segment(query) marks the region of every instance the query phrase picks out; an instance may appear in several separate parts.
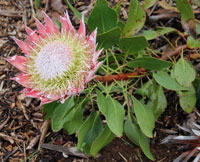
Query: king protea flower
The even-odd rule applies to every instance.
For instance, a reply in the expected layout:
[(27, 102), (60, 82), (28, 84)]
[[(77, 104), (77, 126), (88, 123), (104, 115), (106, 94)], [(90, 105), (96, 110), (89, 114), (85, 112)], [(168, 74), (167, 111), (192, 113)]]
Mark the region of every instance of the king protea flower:
[(84, 22), (84, 17), (82, 16), (78, 32), (76, 32), (70, 21), (67, 11), (64, 15), (64, 17), (60, 17), (61, 26), (62, 26), (61, 32), (59, 31), (54, 23), (47, 14), (43, 12), (44, 18), (46, 24), (44, 27), (39, 20), (35, 18), (37, 28), (36, 32), (25, 26), (25, 29), (28, 34), (27, 37), (30, 43), (26, 43), (16, 38), (12, 37), (25, 54), (25, 56), (15, 56), (7, 58), (6, 60), (19, 69), (22, 73), (11, 79), (13, 79), (26, 88), (23, 91), (26, 97), (27, 96), (41, 99), (41, 104), (48, 103), (57, 100), (64, 102), (68, 97), (79, 94), (85, 87), (87, 82), (91, 81), (95, 76), (95, 72), (100, 66), (101, 62), (96, 62), (102, 50), (96, 51), (96, 38), (97, 30), (93, 31), (90, 36), (86, 37), (86, 30)]

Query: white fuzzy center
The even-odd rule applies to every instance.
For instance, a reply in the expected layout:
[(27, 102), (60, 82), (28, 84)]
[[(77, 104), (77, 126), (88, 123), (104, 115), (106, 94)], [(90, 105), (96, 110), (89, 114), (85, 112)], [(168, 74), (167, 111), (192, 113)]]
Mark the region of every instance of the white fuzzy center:
[(67, 71), (70, 64), (71, 57), (71, 53), (67, 45), (63, 43), (59, 42), (54, 42), (50, 44), (46, 44), (40, 51), (37, 56), (35, 60), (35, 66), (38, 73), (39, 75), (40, 73), (40, 77), (46, 80), (56, 78), (57, 76), (61, 77), (63, 75), (64, 71)]

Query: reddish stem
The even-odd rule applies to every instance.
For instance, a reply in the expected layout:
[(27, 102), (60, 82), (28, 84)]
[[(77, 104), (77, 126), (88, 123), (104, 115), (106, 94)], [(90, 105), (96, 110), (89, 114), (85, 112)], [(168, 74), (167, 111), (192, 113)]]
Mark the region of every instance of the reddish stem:
[(140, 68), (141, 69), (137, 69), (137, 71), (130, 73), (122, 74), (124, 73), (120, 74), (112, 75), (103, 76), (99, 76), (95, 78), (96, 81), (105, 82), (112, 82), (114, 80), (118, 81), (121, 80), (127, 80), (134, 76), (138, 76), (140, 74), (145, 74), (146, 72), (144, 69)]

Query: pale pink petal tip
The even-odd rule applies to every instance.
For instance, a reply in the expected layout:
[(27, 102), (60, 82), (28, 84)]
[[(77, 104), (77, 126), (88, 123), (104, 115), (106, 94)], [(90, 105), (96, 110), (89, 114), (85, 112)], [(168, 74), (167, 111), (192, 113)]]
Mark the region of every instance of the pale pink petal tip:
[(95, 78), (95, 73), (100, 66), (103, 62), (101, 62), (97, 63), (96, 65), (94, 65), (93, 69), (89, 72), (87, 77), (85, 81), (86, 82), (88, 82)]
[(22, 93), (27, 93), (31, 91), (31, 89), (29, 88), (24, 88), (24, 89), (19, 92)]
[(46, 30), (42, 23), (36, 18), (34, 17), (36, 24), (38, 30), (37, 30), (39, 34), (42, 38), (45, 38), (47, 35)]
[(18, 69), (23, 72), (25, 71), (26, 58), (22, 56), (20, 56), (14, 55), (16, 56), (6, 58), (6, 60)]
[(96, 49), (96, 38), (97, 32), (97, 28), (96, 28), (87, 39), (87, 41), (93, 49), (94, 52)]
[(66, 98), (61, 98), (60, 101), (62, 104), (70, 97), (64, 97)]
[(98, 59), (103, 50), (103, 48), (99, 50), (94, 53), (93, 58), (93, 63), (96, 64), (97, 63), (97, 59)]
[(17, 82), (23, 86), (25, 87), (29, 87), (28, 82), (29, 82), (29, 78), (26, 74), (25, 76), (22, 72), (22, 74), (20, 74), (17, 76), (10, 79), (13, 80)]
[(24, 53), (28, 55), (31, 49), (31, 46), (28, 44), (14, 37), (11, 37), (17, 44), (21, 49)]
[(48, 103), (53, 102), (53, 101), (46, 98), (40, 98), (41, 100), (40, 106), (41, 106)]
[(79, 88), (70, 88), (67, 95), (69, 96), (73, 96), (79, 93), (80, 92)]
[(78, 32), (81, 37), (85, 38), (86, 32), (86, 30), (84, 20), (84, 15), (82, 15), (82, 18), (80, 24), (79, 31)]
[(41, 98), (42, 96), (37, 93), (39, 92), (35, 91), (29, 91), (31, 92), (27, 92), (25, 95), (25, 96), (30, 97), (37, 98)]
[(94, 39), (96, 40), (97, 32), (97, 28), (95, 28), (95, 29), (91, 34), (90, 36)]
[(24, 26), (26, 31), (29, 36), (28, 38), (29, 38), (31, 42), (38, 42), (40, 40), (38, 35), (37, 35), (36, 31), (34, 31), (25, 25)]
[(55, 24), (54, 23), (47, 14), (43, 11), (42, 11), (44, 18), (46, 26), (46, 32), (49, 34), (57, 33), (55, 34), (59, 33), (59, 32)]
[(65, 22), (63, 23), (66, 25), (63, 25), (67, 27), (64, 27), (68, 29), (66, 30), (69, 30), (73, 35), (75, 32), (75, 31), (70, 19), (68, 13), (66, 9), (66, 12), (64, 14), (64, 18)]

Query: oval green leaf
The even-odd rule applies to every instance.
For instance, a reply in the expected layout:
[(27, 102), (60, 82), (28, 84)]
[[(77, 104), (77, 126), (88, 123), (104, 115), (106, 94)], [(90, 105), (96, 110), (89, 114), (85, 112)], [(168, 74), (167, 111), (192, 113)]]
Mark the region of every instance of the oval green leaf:
[(123, 133), (123, 124), (124, 120), (125, 112), (124, 108), (120, 103), (109, 96), (105, 97), (100, 93), (102, 92), (97, 91), (97, 101), (98, 107), (99, 109), (106, 118), (106, 119), (108, 126), (113, 133), (119, 137), (121, 137)]
[(61, 130), (63, 126), (67, 119), (66, 117), (67, 115), (71, 110), (71, 109), (74, 105), (75, 104), (73, 98), (70, 98), (66, 100), (64, 104), (60, 103), (55, 109), (53, 113), (52, 119), (51, 122), (51, 126), (53, 131), (55, 132), (60, 130), (60, 128)]
[(88, 26), (91, 32), (95, 30), (95, 28), (98, 28), (98, 34), (100, 34), (108, 31), (117, 26), (117, 15), (115, 11), (113, 9), (109, 8), (108, 3), (106, 0), (97, 0), (97, 1), (94, 8), (91, 13), (88, 19)]
[(189, 113), (193, 112), (192, 111), (195, 107), (197, 98), (196, 97), (196, 92), (193, 86), (191, 86), (189, 90), (189, 91), (180, 92), (182, 93), (178, 96), (180, 97), (179, 101), (182, 108), (185, 112)]
[(142, 130), (143, 133), (148, 137), (152, 137), (152, 132), (155, 126), (155, 119), (152, 111), (150, 110), (152, 109), (147, 108), (139, 101), (134, 97), (132, 95), (131, 97), (133, 101), (133, 106), (136, 117), (141, 130)]
[(96, 157), (97, 153), (105, 146), (111, 142), (114, 138), (115, 135), (111, 132), (108, 126), (107, 125), (104, 129), (94, 141), (91, 146), (90, 150), (90, 154), (94, 156), (95, 157)]
[(174, 75), (177, 82), (181, 85), (185, 87), (190, 87), (192, 82), (195, 80), (196, 74), (196, 73), (193, 67), (192, 66), (192, 65), (185, 61), (185, 60), (182, 56), (175, 65), (174, 70)]
[(139, 139), (139, 143), (141, 148), (144, 153), (149, 159), (153, 161), (154, 160), (155, 160), (150, 150), (150, 143), (149, 145), (150, 141), (150, 140), (141, 133), (143, 132), (140, 132)]
[(138, 58), (134, 60), (129, 62), (128, 65), (130, 67), (141, 67), (148, 70), (162, 70), (167, 68), (172, 65), (170, 62), (165, 61), (151, 57), (146, 57), (142, 58)]
[(199, 40), (195, 40), (192, 36), (189, 36), (187, 39), (187, 45), (188, 47), (193, 49), (194, 48), (195, 49), (200, 47), (200, 41)]
[(114, 27), (116, 28), (113, 28), (110, 30), (104, 33), (98, 35), (97, 38), (98, 45), (98, 49), (104, 48), (104, 50), (105, 50), (111, 47), (118, 42), (119, 42), (120, 34), (120, 28), (118, 27)]
[(181, 14), (181, 17), (183, 21), (186, 21), (190, 19), (194, 19), (194, 16), (192, 8), (189, 2), (187, 1), (189, 0), (176, 0), (176, 5)]
[(138, 37), (122, 38), (120, 40), (120, 44), (119, 42), (120, 47), (123, 51), (125, 54), (126, 52), (134, 54), (146, 48), (148, 45), (147, 41), (146, 41), (145, 37), (141, 36), (136, 36)]
[(128, 37), (133, 35), (139, 31), (143, 26), (145, 22), (146, 18), (145, 12), (144, 11), (140, 5), (141, 4), (137, 1), (139, 0), (131, 0), (130, 3), (129, 9), (129, 13), (127, 23), (126, 23), (122, 33), (122, 37)]
[(103, 130), (103, 128), (99, 112), (98, 113), (94, 113), (92, 112), (88, 119), (84, 122), (79, 131), (78, 136), (78, 148), (82, 150), (88, 154), (90, 153), (90, 149), (93, 142), (96, 138)]
[(139, 146), (139, 140), (140, 130), (136, 124), (135, 122), (135, 124), (132, 122), (130, 114), (129, 113), (128, 118), (125, 123), (124, 126), (124, 131), (126, 135), (132, 142), (138, 146)]
[(163, 71), (160, 71), (156, 73), (153, 73), (153, 76), (157, 83), (164, 87), (165, 88), (171, 90), (187, 90), (187, 88), (185, 88), (178, 84), (175, 79), (171, 78), (168, 73)]

